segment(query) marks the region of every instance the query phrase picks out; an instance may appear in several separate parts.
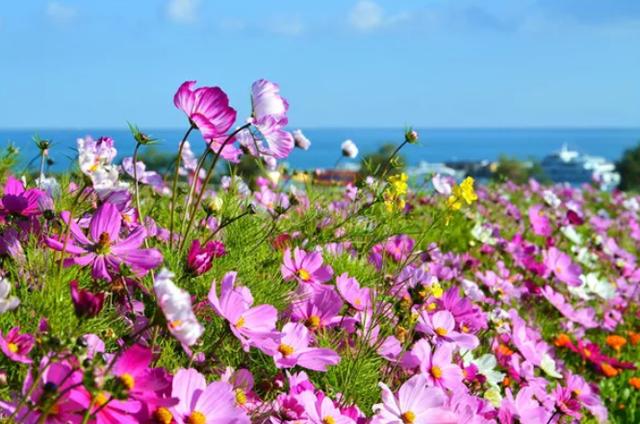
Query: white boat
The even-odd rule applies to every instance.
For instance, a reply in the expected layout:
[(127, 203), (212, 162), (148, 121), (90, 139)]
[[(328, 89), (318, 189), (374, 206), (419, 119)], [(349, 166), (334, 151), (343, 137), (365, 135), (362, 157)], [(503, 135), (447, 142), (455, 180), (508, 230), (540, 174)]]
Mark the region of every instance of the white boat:
[(541, 162), (541, 166), (547, 176), (554, 182), (565, 182), (575, 185), (594, 182), (599, 185), (602, 190), (610, 190), (616, 187), (620, 181), (620, 175), (615, 168), (615, 164), (602, 157), (583, 154), (573, 150), (569, 150), (566, 145), (563, 145), (561, 150), (545, 157)]

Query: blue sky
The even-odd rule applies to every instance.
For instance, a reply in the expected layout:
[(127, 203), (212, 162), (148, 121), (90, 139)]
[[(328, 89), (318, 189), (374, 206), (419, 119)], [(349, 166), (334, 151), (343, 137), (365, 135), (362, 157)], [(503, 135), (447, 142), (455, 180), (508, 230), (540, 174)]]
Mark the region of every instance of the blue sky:
[(222, 86), (243, 117), (248, 111), (248, 90), (253, 79), (265, 78), (278, 82), (291, 105), (290, 122), (295, 127), (354, 126), (434, 126), (457, 127), (544, 126), (640, 126), (640, 0), (330, 0), (313, 2), (297, 0), (237, 1), (181, 0), (120, 0), (98, 1), (62, 0), (5, 1), (0, 13), (0, 127), (44, 128), (49, 127), (121, 127), (129, 120), (143, 127), (182, 127), (185, 118), (171, 105), (174, 91), (183, 80), (196, 79), (202, 84)]

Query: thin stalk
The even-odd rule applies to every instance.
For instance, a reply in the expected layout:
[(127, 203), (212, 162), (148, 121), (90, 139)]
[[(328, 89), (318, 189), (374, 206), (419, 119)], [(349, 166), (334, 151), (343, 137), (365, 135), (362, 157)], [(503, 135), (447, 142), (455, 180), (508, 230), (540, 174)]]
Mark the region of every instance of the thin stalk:
[(181, 159), (181, 155), (185, 144), (191, 132), (195, 127), (194, 125), (191, 125), (184, 135), (180, 143), (178, 152), (175, 164), (174, 177), (172, 185), (172, 195), (170, 215), (170, 219), (169, 236), (170, 236), (169, 243), (170, 248), (174, 247), (173, 246), (173, 240), (174, 218), (175, 208), (177, 193), (177, 185), (179, 174), (179, 168)]
[(241, 131), (250, 127), (251, 123), (248, 123), (238, 128), (229, 135), (222, 144), (216, 153), (213, 161), (208, 170), (204, 181), (195, 203), (192, 208), (192, 213), (190, 214), (186, 229), (181, 239), (179, 250), (182, 251), (186, 242), (186, 240), (193, 224), (194, 219), (197, 214), (198, 208), (200, 205), (210, 179), (217, 164), (221, 154), (224, 148), (233, 138), (237, 134)]

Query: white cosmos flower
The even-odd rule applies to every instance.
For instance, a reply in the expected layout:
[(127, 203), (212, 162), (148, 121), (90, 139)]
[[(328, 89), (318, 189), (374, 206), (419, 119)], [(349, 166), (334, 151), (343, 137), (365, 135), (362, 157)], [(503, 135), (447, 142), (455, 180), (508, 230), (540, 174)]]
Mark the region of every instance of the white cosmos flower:
[(474, 358), (472, 352), (468, 350), (463, 357), (463, 361), (465, 366), (472, 364), (476, 366), (478, 370), (478, 373), (484, 376), (490, 385), (497, 388), (499, 383), (503, 381), (505, 374), (495, 370), (497, 365), (497, 361), (494, 355), (488, 353), (483, 355), (478, 358)]
[(184, 290), (176, 286), (173, 281), (174, 274), (164, 268), (155, 276), (154, 287), (154, 291), (156, 295), (157, 301), (166, 319), (169, 331), (184, 345), (189, 346), (195, 344), (198, 338), (203, 334), (204, 330), (203, 326), (199, 323), (192, 309), (191, 298), (190, 294)]
[(577, 245), (582, 245), (583, 241), (582, 236), (576, 231), (574, 226), (570, 225), (569, 225), (562, 227), (560, 230), (563, 234), (566, 237), (572, 242)]
[(451, 195), (452, 191), (451, 184), (444, 177), (439, 174), (435, 174), (431, 181), (436, 191), (441, 194), (447, 196)]
[(359, 152), (358, 148), (354, 142), (352, 140), (348, 139), (343, 142), (341, 146), (342, 154), (346, 157), (353, 158), (357, 157), (357, 156)]
[(292, 132), (293, 137), (295, 144), (295, 146), (303, 150), (308, 150), (311, 145), (311, 144), (310, 140), (306, 137), (300, 129), (297, 129)]
[(545, 190), (543, 193), (543, 197), (546, 203), (554, 208), (560, 207), (561, 201), (557, 196), (555, 193), (550, 190)]
[(7, 279), (3, 278), (0, 281), (0, 314), (16, 309), (19, 305), (20, 301), (17, 297), (9, 295), (11, 289), (11, 285)]
[(548, 353), (544, 353), (541, 360), (540, 367), (548, 376), (556, 378), (562, 378), (562, 375), (557, 372), (555, 362)]
[(484, 244), (493, 245), (497, 244), (497, 240), (493, 237), (491, 228), (485, 225), (481, 222), (477, 221), (475, 225), (471, 231), (471, 235), (477, 240)]

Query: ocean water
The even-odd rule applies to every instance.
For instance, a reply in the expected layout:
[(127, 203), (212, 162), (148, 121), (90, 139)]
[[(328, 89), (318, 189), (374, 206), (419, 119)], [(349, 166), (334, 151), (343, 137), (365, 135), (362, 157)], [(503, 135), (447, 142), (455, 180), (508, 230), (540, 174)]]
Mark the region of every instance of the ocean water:
[[(601, 156), (614, 161), (620, 158), (624, 150), (640, 142), (640, 128), (571, 129), (567, 128), (534, 129), (526, 128), (504, 129), (442, 129), (416, 128), (420, 135), (420, 144), (406, 146), (402, 152), (409, 165), (417, 165), (420, 161), (437, 162), (464, 160), (494, 160), (503, 154), (522, 159), (541, 159), (546, 155), (561, 148), (563, 144), (582, 153)], [(400, 143), (403, 139), (403, 128), (382, 128), (301, 128), (313, 145), (308, 151), (295, 150), (286, 161), (295, 169), (311, 169), (319, 167), (333, 167), (340, 155), (340, 144), (346, 139), (351, 139), (359, 146), (360, 155), (377, 150), (384, 143)], [(86, 136), (110, 136), (115, 139), (120, 158), (132, 154), (135, 143), (127, 129), (89, 129), (23, 130), (0, 130), (0, 147), (12, 142), (21, 149), (21, 166), (25, 166), (39, 154), (32, 138), (35, 134), (54, 142), (49, 154), (55, 162), (50, 169), (54, 171), (65, 171), (75, 159), (76, 138)], [(158, 149), (175, 153), (184, 130), (151, 129), (145, 131), (159, 140)], [(205, 146), (198, 133), (189, 138), (197, 153)], [(37, 167), (37, 160), (29, 166)]]

